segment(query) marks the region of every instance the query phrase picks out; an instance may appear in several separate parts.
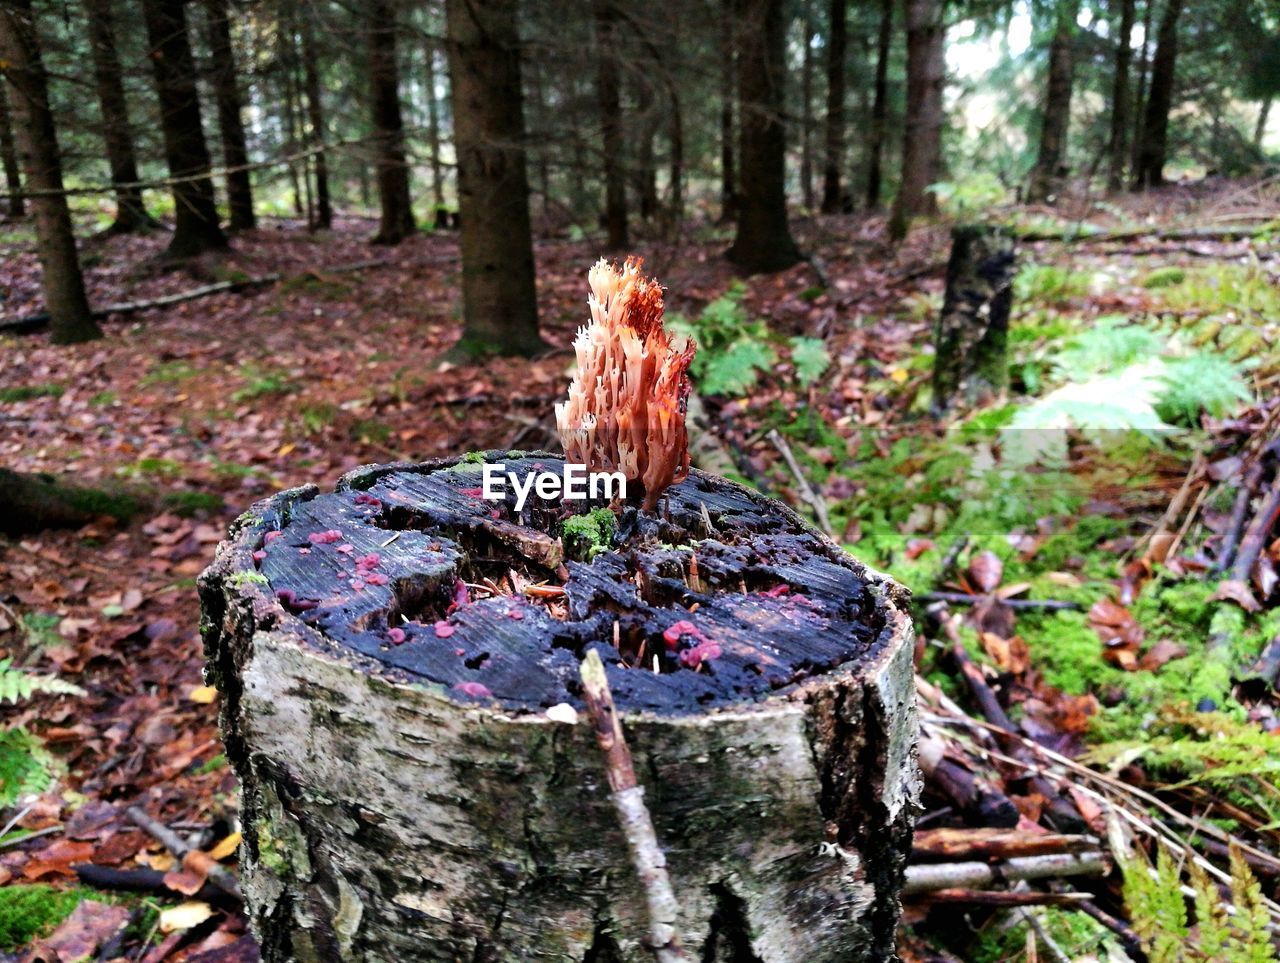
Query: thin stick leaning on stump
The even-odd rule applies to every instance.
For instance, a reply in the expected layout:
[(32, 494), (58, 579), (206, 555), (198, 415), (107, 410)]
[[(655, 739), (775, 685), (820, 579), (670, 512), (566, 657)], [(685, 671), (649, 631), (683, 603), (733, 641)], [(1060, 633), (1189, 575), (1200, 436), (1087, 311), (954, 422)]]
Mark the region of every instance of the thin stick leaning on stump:
[(682, 947), (675, 926), (678, 915), (678, 906), (667, 871), (665, 857), (659, 845), (650, 815), (644, 801), (644, 790), (637, 782), (629, 749), (617, 715), (603, 664), (597, 651), (593, 649), (586, 654), (580, 669), (584, 697), (605, 762), (613, 802), (645, 895), (650, 923), (649, 945), (659, 963), (687, 963), (689, 958)]
[[(126, 807), (125, 814), (130, 820), (167, 848), (184, 866), (188, 854), (197, 852), (170, 829), (149, 816), (140, 808), (136, 806)], [(227, 869), (204, 854), (199, 854), (205, 857), (201, 862), (210, 883), (238, 901), (243, 901), (243, 896), (235, 876)]]

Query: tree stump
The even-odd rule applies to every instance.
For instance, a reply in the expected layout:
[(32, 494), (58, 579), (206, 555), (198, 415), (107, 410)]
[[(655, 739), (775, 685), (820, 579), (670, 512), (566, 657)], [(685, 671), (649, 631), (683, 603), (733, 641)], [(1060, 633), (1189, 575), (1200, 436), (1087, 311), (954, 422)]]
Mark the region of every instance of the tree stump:
[[(265, 960), (648, 960), (644, 898), (618, 827), (577, 675), (582, 654), (594, 647), (604, 662), (681, 908), (679, 936), (694, 958), (709, 961), (852, 961), (893, 959), (898, 898), (917, 802), (911, 623), (904, 589), (843, 553), (787, 508), (723, 479), (698, 472), (669, 489), (655, 514), (530, 497), (522, 516), (507, 502), (482, 500), (481, 465), (465, 460), (365, 467), (343, 476), (332, 494), (301, 487), (262, 501), (237, 521), (200, 583), (209, 678), (221, 691), (225, 747), (242, 783), (242, 885)], [(488, 453), (518, 475), (562, 467), (558, 456)]]
[(946, 411), (958, 393), (972, 404), (1004, 390), (1008, 383), (1007, 339), (1016, 261), (1013, 235), (994, 226), (960, 226), (952, 230), (953, 243), (948, 265), (943, 307), (934, 326), (933, 410), (938, 414)]

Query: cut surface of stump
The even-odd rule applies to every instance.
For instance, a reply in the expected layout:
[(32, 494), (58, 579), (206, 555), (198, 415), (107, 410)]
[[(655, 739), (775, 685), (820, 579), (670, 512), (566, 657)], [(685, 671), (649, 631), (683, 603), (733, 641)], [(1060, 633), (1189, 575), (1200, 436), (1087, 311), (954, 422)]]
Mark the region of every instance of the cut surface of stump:
[(210, 676), (223, 692), (223, 736), (243, 786), (245, 894), (267, 960), (644, 960), (645, 904), (616, 821), (580, 690), (579, 664), (589, 648), (602, 657), (681, 907), (680, 936), (695, 958), (712, 961), (875, 960), (892, 958), (899, 889), (916, 799), (911, 629), (902, 589), (845, 554), (782, 505), (699, 471), (669, 489), (655, 513), (585, 501), (484, 499), (480, 456), (519, 476), (563, 468), (558, 456), (493, 452), (453, 462), (375, 466), (349, 473), (330, 494), (311, 487), (280, 493), (240, 518), (200, 583)]

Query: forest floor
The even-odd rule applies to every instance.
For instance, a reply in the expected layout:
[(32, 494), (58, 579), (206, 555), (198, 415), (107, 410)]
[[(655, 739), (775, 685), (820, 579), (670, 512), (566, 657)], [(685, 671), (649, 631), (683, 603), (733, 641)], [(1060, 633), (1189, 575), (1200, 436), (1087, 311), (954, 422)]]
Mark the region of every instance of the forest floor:
[[(1280, 615), (1267, 608), (1223, 618), (1201, 546), (1231, 512), (1230, 448), (1266, 418), (1280, 372), (1280, 255), (1271, 239), (1161, 238), (1176, 230), (1253, 223), (1280, 210), (1275, 184), (1180, 187), (1114, 204), (1017, 213), (1023, 223), (1076, 234), (1082, 226), (1147, 231), (1142, 237), (1023, 244), (1015, 292), (1009, 396), (941, 423), (927, 416), (931, 323), (940, 303), (948, 240), (945, 226), (923, 226), (895, 249), (879, 216), (797, 219), (795, 234), (815, 263), (739, 283), (722, 257), (727, 232), (704, 226), (675, 244), (638, 242), (635, 247), (704, 347), (696, 371), (714, 430), (735, 458), (739, 476), (807, 512), (810, 507), (768, 430), (776, 428), (823, 500), (835, 538), (921, 595), (941, 591), (970, 598), (920, 607), (921, 674), (947, 697), (973, 704), (952, 657), (961, 640), (1026, 737), (1141, 784), (1270, 852), (1280, 844), (1280, 779), (1268, 763), (1276, 723), (1269, 689), (1244, 702), (1232, 676), (1280, 633)], [(240, 918), (204, 886), (209, 866), (189, 859), (184, 875), (164, 846), (123, 815), (134, 804), (230, 864), (237, 785), (220, 752), (215, 692), (203, 686), (196, 581), (231, 519), (268, 493), (310, 482), (324, 486), (359, 463), (434, 457), (477, 449), (554, 447), (552, 406), (565, 389), (574, 329), (585, 320), (586, 270), (599, 253), (594, 240), (540, 240), (536, 253), (544, 335), (555, 349), (543, 358), (458, 365), (438, 361), (460, 332), (456, 237), (422, 234), (391, 250), (368, 246), (369, 222), (348, 219), (321, 235), (284, 220), (236, 237), (232, 254), (165, 274), (148, 267), (165, 237), (93, 239), (82, 247), (93, 304), (140, 299), (278, 271), (286, 281), (106, 320), (104, 340), (56, 348), (40, 333), (0, 342), (0, 467), (144, 491), (146, 508), (133, 519), (0, 541), (0, 658), (80, 686), (81, 694), (41, 694), (5, 710), (7, 750), (21, 732), (39, 737), (56, 780), (13, 812), (0, 841), (0, 960), (37, 941), (48, 959), (81, 952), (148, 960), (240, 960), (257, 956)], [(903, 954), (921, 960), (945, 950), (971, 960), (1019, 958), (1029, 925), (1075, 957), (1102, 956), (1117, 937), (1078, 913), (1052, 908), (1036, 919), (913, 904)], [(0, 320), (39, 311), (38, 270), (27, 225), (0, 225)], [(71, 867), (81, 864), (168, 873), (143, 896), (85, 888)], [(1044, 823), (1050, 800), (1003, 774), (1025, 830)], [(927, 794), (926, 824), (945, 825), (956, 814)], [(40, 787), (40, 774), (0, 767), (0, 781)], [(1272, 898), (1280, 862), (1254, 866)], [(1106, 836), (1102, 814), (1080, 803), (1087, 829)], [(70, 915), (82, 898), (121, 907)], [(1006, 600), (1061, 602), (1052, 609), (1008, 607)], [(1231, 634), (1225, 646), (1205, 642), (1224, 623)], [(1261, 563), (1280, 561), (1280, 545), (1269, 546)]]

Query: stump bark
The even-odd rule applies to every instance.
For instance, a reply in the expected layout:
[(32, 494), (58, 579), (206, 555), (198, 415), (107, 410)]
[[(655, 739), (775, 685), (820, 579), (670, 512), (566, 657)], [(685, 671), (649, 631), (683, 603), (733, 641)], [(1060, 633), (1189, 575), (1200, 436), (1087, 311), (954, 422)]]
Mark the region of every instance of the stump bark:
[[(280, 493), (241, 516), (200, 583), (209, 678), (221, 690), (224, 743), (242, 784), (242, 886), (265, 960), (647, 961), (645, 900), (617, 822), (578, 680), (579, 659), (592, 647), (602, 657), (680, 906), (678, 934), (694, 958), (710, 961), (852, 961), (893, 959), (898, 899), (918, 797), (911, 631), (904, 589), (845, 554), (786, 508), (723, 479), (697, 472), (669, 490), (655, 515), (580, 501), (483, 501), (479, 463), (465, 460), (358, 468), (325, 495), (313, 486)], [(561, 467), (557, 456), (487, 453), (519, 474)]]

